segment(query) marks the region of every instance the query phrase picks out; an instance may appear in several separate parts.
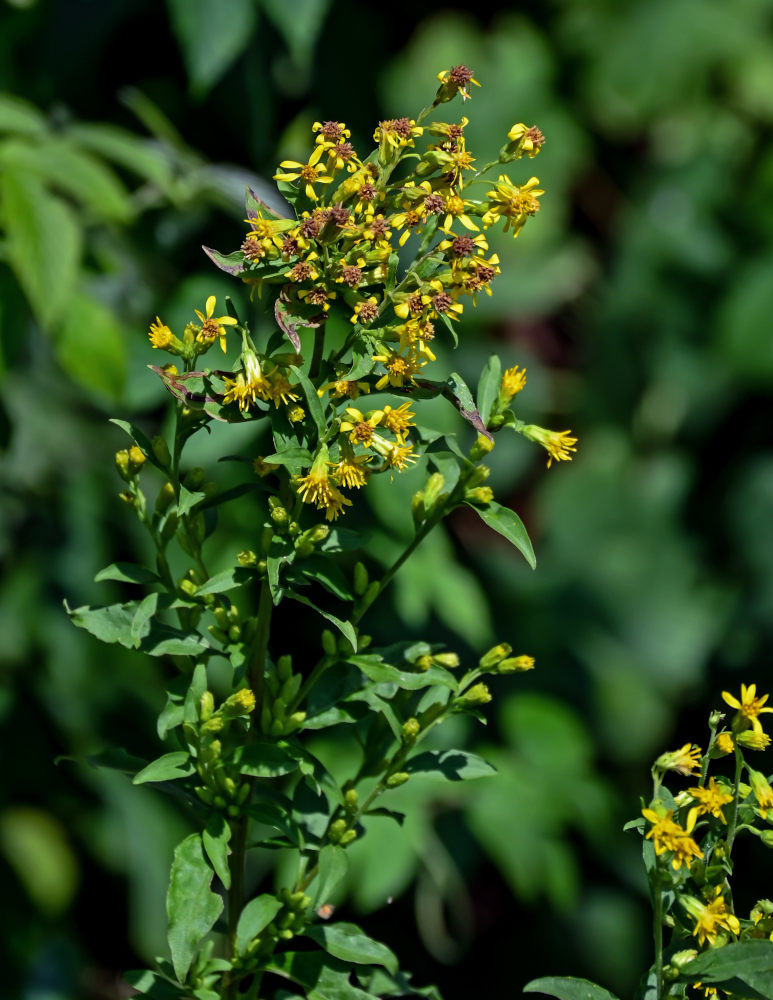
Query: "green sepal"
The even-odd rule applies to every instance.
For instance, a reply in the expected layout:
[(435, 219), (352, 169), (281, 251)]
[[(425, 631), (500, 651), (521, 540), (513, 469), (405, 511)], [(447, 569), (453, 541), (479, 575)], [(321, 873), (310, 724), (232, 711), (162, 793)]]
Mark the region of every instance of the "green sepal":
[(223, 908), (223, 899), (210, 889), (213, 872), (205, 859), (199, 834), (194, 833), (187, 837), (175, 850), (167, 896), (168, 931), (167, 936), (175, 974), (180, 982), (185, 982), (199, 943), (214, 925)]
[(134, 776), (133, 781), (135, 785), (151, 782), (161, 782), (186, 777), (194, 773), (195, 767), (189, 753), (185, 751), (175, 751), (163, 755), (150, 763)]

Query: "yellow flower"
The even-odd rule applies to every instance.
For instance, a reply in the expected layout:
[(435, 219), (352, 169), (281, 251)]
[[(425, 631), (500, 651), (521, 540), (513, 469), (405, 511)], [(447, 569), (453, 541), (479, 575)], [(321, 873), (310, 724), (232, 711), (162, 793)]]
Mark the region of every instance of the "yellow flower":
[(176, 339), (172, 333), (171, 329), (163, 323), (157, 315), (155, 323), (151, 323), (150, 327), (149, 338), (153, 348), (168, 350), (174, 343)]
[(690, 815), (695, 814), (693, 822), (701, 815), (711, 815), (721, 819), (722, 823), (727, 823), (721, 807), (733, 801), (733, 795), (725, 790), (724, 786), (716, 784), (715, 780), (712, 776), (707, 786), (688, 789), (688, 794), (700, 804), (690, 809)]
[(242, 356), (242, 370), (238, 372), (235, 379), (225, 377), (224, 382), (226, 389), (223, 401), (225, 405), (236, 402), (242, 412), (247, 412), (252, 405), (259, 399), (266, 401), (271, 397), (270, 385), (262, 371), (259, 359), (252, 351), (245, 351)]
[(654, 769), (661, 771), (673, 770), (682, 775), (690, 775), (700, 764), (701, 751), (700, 747), (687, 743), (678, 750), (662, 754), (655, 762)]
[(748, 685), (742, 684), (740, 701), (728, 692), (722, 692), (722, 698), (729, 706), (738, 710), (733, 721), (733, 732), (740, 732), (751, 727), (758, 733), (763, 732), (759, 718), (760, 714), (773, 712), (773, 707), (763, 707), (767, 701), (769, 696), (766, 694), (756, 698), (756, 684)]
[(327, 121), (323, 122), (315, 121), (312, 126), (312, 131), (319, 133), (316, 137), (315, 142), (324, 147), (333, 147), (342, 143), (349, 139), (351, 134), (350, 130), (346, 128), (345, 123), (333, 121)]
[(318, 196), (314, 188), (314, 184), (324, 184), (332, 182), (333, 176), (326, 176), (326, 166), (319, 163), (325, 149), (324, 145), (316, 145), (306, 164), (289, 160), (283, 161), (278, 165), (285, 171), (274, 174), (274, 179), (290, 182), (300, 179), (304, 184), (304, 190), (306, 197), (313, 201), (318, 200)]
[(321, 397), (327, 391), (331, 391), (331, 395), (340, 397), (345, 396), (352, 399), (357, 399), (360, 394), (367, 394), (371, 391), (368, 382), (359, 382), (340, 379), (333, 382), (328, 383), (318, 390), (318, 395)]
[(353, 407), (347, 407), (346, 413), (350, 419), (340, 422), (340, 433), (349, 433), (349, 439), (352, 444), (360, 444), (368, 447), (373, 439), (375, 427), (379, 424), (384, 413), (379, 410), (372, 411), (366, 419), (360, 411)]
[(549, 454), (547, 465), (549, 469), (553, 461), (567, 461), (571, 460), (576, 449), (577, 438), (571, 436), (571, 432), (567, 430), (559, 432), (547, 430), (536, 425), (525, 425), (519, 429), (522, 434), (531, 440), (543, 446)]
[(653, 824), (645, 839), (652, 839), (656, 855), (660, 856), (667, 852), (673, 852), (671, 864), (676, 871), (684, 864), (689, 867), (690, 859), (694, 857), (702, 858), (703, 854), (695, 840), (690, 836), (694, 823), (694, 818), (689, 817), (685, 829), (672, 820), (674, 810), (665, 811), (662, 805), (658, 802), (655, 809), (646, 808), (642, 810), (642, 815)]
[(418, 353), (410, 352), (404, 356), (394, 352), (390, 351), (386, 354), (373, 355), (373, 360), (381, 362), (387, 368), (387, 373), (379, 379), (375, 386), (377, 392), (390, 385), (400, 388), (404, 386), (406, 382), (415, 384), (415, 376), (426, 363)]
[(473, 71), (461, 64), (446, 71), (441, 71), (437, 76), (441, 86), (438, 90), (434, 104), (443, 103), (451, 100), (458, 93), (464, 101), (470, 98), (470, 94), (467, 88), (470, 83), (480, 86), (479, 82), (473, 78)]
[(767, 814), (768, 810), (773, 810), (773, 789), (763, 774), (750, 768), (748, 770), (750, 783), (756, 799), (759, 811), (763, 819), (767, 819)]
[(420, 126), (416, 126), (415, 120), (404, 118), (381, 121), (374, 132), (373, 138), (383, 146), (390, 146), (395, 149), (414, 145), (413, 136), (422, 136), (424, 129)]
[(724, 929), (737, 936), (740, 932), (740, 924), (736, 916), (728, 911), (726, 903), (722, 895), (721, 886), (715, 886), (713, 898), (706, 904), (693, 897), (687, 896), (680, 897), (680, 902), (691, 917), (696, 921), (692, 934), (697, 937), (700, 947), (707, 941), (712, 945), (717, 936), (719, 929)]
[(340, 484), (348, 488), (360, 488), (367, 483), (369, 472), (363, 467), (371, 460), (372, 456), (368, 455), (355, 456), (351, 447), (342, 448), (341, 457), (337, 463), (331, 463), (333, 467), (333, 476)]
[(297, 478), (297, 491), (304, 503), (314, 503), (318, 510), (325, 510), (326, 520), (335, 520), (343, 511), (345, 506), (351, 506), (351, 503), (330, 480), (328, 473), (328, 449), (322, 445), (313, 462), (309, 475)]
[(715, 746), (722, 754), (729, 754), (733, 752), (734, 748), (733, 738), (729, 732), (723, 731), (716, 736)]
[(767, 749), (771, 742), (771, 738), (767, 734), (760, 730), (759, 732), (753, 729), (749, 729), (737, 734), (735, 738), (737, 744), (747, 748), (759, 751)]
[(528, 217), (534, 215), (539, 209), (538, 198), (545, 192), (537, 187), (539, 180), (535, 177), (530, 178), (525, 185), (515, 186), (506, 175), (500, 175), (499, 182), (494, 189), (488, 192), (489, 206), (483, 217), (483, 223), (486, 228), (501, 218), (505, 219), (504, 231), (508, 232), (512, 228), (514, 238), (518, 236)]
[(407, 402), (395, 409), (388, 405), (384, 406), (383, 413), (382, 423), (386, 428), (394, 433), (399, 443), (404, 444), (409, 428), (414, 425), (412, 421), (415, 415), (410, 409), (411, 403)]
[(444, 231), (448, 231), (455, 219), (458, 219), (465, 228), (471, 231), (479, 232), (479, 228), (471, 219), (467, 213), (467, 211), (476, 207), (472, 202), (466, 201), (456, 194), (451, 194), (446, 200), (444, 208), (446, 215), (443, 227)]
[(207, 298), (205, 305), (205, 314), (198, 310), (194, 310), (202, 324), (201, 328), (196, 337), (197, 342), (209, 346), (215, 339), (219, 338), (222, 351), (226, 353), (226, 326), (237, 325), (237, 320), (231, 316), (212, 317), (217, 300), (213, 294)]
[(368, 298), (355, 303), (353, 315), (349, 318), (351, 323), (365, 325), (370, 323), (377, 318), (379, 309), (378, 299), (374, 295)]
[(500, 388), (500, 399), (503, 404), (507, 403), (525, 387), (527, 379), (525, 369), (519, 369), (517, 365), (505, 370), (502, 376)]
[(507, 135), (511, 145), (507, 150), (508, 154), (514, 158), (519, 158), (524, 154), (532, 158), (539, 153), (545, 140), (542, 131), (536, 126), (527, 127), (524, 123), (516, 123), (509, 131)]

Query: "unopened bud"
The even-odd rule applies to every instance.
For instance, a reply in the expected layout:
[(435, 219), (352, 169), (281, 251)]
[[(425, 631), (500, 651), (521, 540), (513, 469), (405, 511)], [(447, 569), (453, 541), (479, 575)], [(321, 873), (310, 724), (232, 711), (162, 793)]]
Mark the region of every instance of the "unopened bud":
[(507, 643), (500, 643), (487, 651), (479, 660), (479, 667), (483, 670), (490, 670), (511, 654), (513, 648)]
[(128, 452), (128, 458), (130, 471), (135, 475), (146, 462), (146, 457), (139, 447), (135, 445), (130, 448)]
[(257, 554), (251, 550), (243, 550), (237, 554), (237, 560), (240, 566), (245, 567), (252, 567), (256, 565), (257, 561)]
[(343, 819), (338, 819), (331, 824), (328, 833), (328, 838), (330, 842), (335, 844), (340, 843), (342, 838), (347, 831), (347, 821)]
[(344, 796), (344, 806), (347, 811), (354, 814), (357, 810), (359, 805), (359, 798), (356, 789), (348, 789)]
[(450, 651), (434, 653), (431, 658), (434, 664), (450, 669), (454, 669), (458, 667), (460, 663), (459, 655), (456, 652)]
[(420, 490), (413, 494), (411, 505), (411, 510), (413, 519), (416, 524), (420, 524), (425, 519), (426, 515), (425, 496), (424, 491)]
[(132, 478), (129, 465), (129, 453), (127, 449), (122, 449), (115, 453), (115, 462), (117, 470), (121, 478), (128, 482)]
[(465, 499), (469, 502), (482, 505), (490, 504), (494, 498), (493, 490), (489, 487), (479, 486), (480, 487), (469, 488), (465, 490)]
[(170, 482), (167, 482), (162, 485), (156, 498), (155, 507), (156, 511), (163, 514), (171, 505), (174, 501), (175, 497), (174, 492), (174, 488)]
[(471, 461), (476, 462), (480, 460), (485, 455), (491, 452), (494, 446), (494, 440), (487, 436), (479, 435), (471, 449), (469, 455)]
[(186, 488), (192, 491), (197, 491), (203, 483), (205, 479), (205, 472), (203, 468), (199, 467), (194, 467), (184, 476), (183, 484)]
[(292, 676), (292, 657), (289, 655), (284, 655), (279, 657), (276, 665), (277, 675), (281, 681), (285, 681)]
[(403, 724), (402, 729), (403, 738), (406, 743), (413, 743), (421, 731), (421, 726), (419, 722), (415, 717), (411, 717)]
[(201, 721), (207, 721), (213, 713), (214, 709), (214, 698), (212, 692), (207, 690), (202, 695), (200, 699), (199, 710), (199, 717)]
[(473, 686), (461, 696), (457, 700), (457, 704), (473, 706), (486, 704), (492, 700), (492, 696), (487, 686), (481, 682)]
[(424, 488), (424, 502), (425, 510), (431, 511), (437, 502), (445, 485), (445, 478), (441, 473), (435, 472), (429, 478)]
[(324, 652), (329, 656), (333, 657), (337, 655), (337, 645), (335, 635), (329, 630), (325, 628), (322, 632), (321, 641)]
[(359, 561), (354, 565), (353, 578), (354, 591), (357, 596), (362, 596), (367, 588), (369, 582), (368, 571), (362, 562)]
[(168, 445), (165, 439), (161, 435), (157, 435), (152, 438), (152, 450), (154, 456), (161, 466), (168, 468), (171, 462), (171, 457)]
[(243, 688), (228, 697), (221, 707), (221, 711), (224, 717), (229, 719), (236, 718), (251, 713), (255, 708), (256, 703), (255, 696), (252, 690), (248, 688)]
[(534, 668), (535, 662), (533, 657), (526, 655), (522, 655), (517, 657), (509, 657), (499, 662), (494, 672), (501, 674), (506, 674), (516, 672), (525, 672)]
[(278, 506), (272, 509), (270, 515), (273, 522), (280, 528), (286, 528), (289, 523), (290, 517), (287, 511), (284, 507)]
[(410, 777), (410, 774), (406, 772), (396, 772), (386, 778), (385, 784), (387, 788), (396, 788), (408, 781)]

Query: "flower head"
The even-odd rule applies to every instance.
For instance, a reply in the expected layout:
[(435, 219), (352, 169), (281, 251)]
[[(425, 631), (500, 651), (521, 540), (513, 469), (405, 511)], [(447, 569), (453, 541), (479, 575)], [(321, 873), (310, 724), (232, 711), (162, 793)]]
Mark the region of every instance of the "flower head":
[(536, 425), (525, 425), (520, 428), (520, 432), (525, 436), (545, 448), (548, 453), (547, 467), (550, 468), (553, 461), (567, 461), (571, 460), (576, 449), (577, 438), (571, 436), (571, 432), (567, 430), (559, 432), (545, 429)]
[(517, 365), (505, 370), (502, 376), (500, 388), (500, 399), (502, 403), (506, 404), (525, 387), (527, 379), (525, 369), (519, 369)]
[(727, 823), (721, 807), (733, 801), (733, 796), (724, 785), (717, 784), (712, 776), (707, 786), (696, 787), (687, 790), (688, 794), (699, 804), (690, 810), (690, 814), (695, 814), (695, 819), (702, 815), (711, 815), (720, 819), (723, 823)]
[(523, 185), (518, 186), (513, 184), (506, 175), (501, 175), (495, 188), (487, 193), (488, 209), (483, 216), (484, 226), (488, 227), (501, 218), (505, 219), (505, 232), (512, 229), (514, 238), (518, 236), (527, 219), (539, 210), (539, 197), (545, 192), (538, 187), (539, 179), (533, 176)]
[(479, 82), (473, 78), (473, 71), (461, 63), (447, 71), (441, 71), (436, 78), (441, 82), (435, 100), (435, 105), (448, 102), (458, 93), (464, 101), (470, 98), (470, 94), (467, 88), (470, 83), (480, 86)]
[(764, 707), (769, 697), (767, 694), (757, 697), (755, 684), (747, 686), (742, 683), (740, 700), (735, 697), (728, 692), (722, 692), (722, 698), (729, 706), (737, 709), (733, 722), (733, 732), (740, 732), (751, 727), (758, 734), (763, 732), (759, 718), (760, 714), (773, 712), (773, 707), (768, 706)]
[(740, 934), (740, 924), (736, 916), (729, 911), (722, 895), (722, 886), (715, 886), (713, 896), (707, 904), (691, 896), (684, 896), (680, 898), (680, 902), (691, 917), (696, 921), (692, 933), (698, 938), (698, 942), (701, 947), (707, 940), (711, 945), (715, 940), (720, 929), (724, 929), (735, 935)]
[(304, 503), (314, 503), (318, 510), (325, 510), (326, 520), (335, 520), (343, 511), (345, 506), (351, 506), (351, 501), (342, 494), (335, 484), (330, 481), (328, 470), (328, 450), (323, 445), (318, 451), (308, 475), (297, 478), (297, 491)]
[(700, 764), (701, 751), (700, 747), (687, 743), (678, 750), (660, 755), (654, 765), (654, 769), (660, 771), (673, 770), (682, 775), (690, 775)]
[(205, 314), (198, 310), (194, 310), (202, 325), (196, 337), (197, 341), (207, 347), (219, 338), (221, 348), (224, 353), (226, 352), (226, 326), (237, 325), (237, 320), (233, 317), (229, 316), (213, 317), (217, 297), (210, 295), (207, 299), (205, 305)]
[(326, 166), (319, 162), (325, 150), (325, 145), (316, 145), (306, 164), (297, 161), (287, 160), (280, 163), (281, 172), (274, 175), (274, 179), (289, 182), (300, 179), (304, 185), (304, 192), (309, 200), (314, 201), (318, 200), (318, 196), (315, 190), (314, 184), (324, 184), (332, 182), (333, 177), (326, 174)]
[(646, 839), (652, 839), (656, 855), (672, 852), (673, 856), (671, 863), (674, 870), (678, 870), (684, 863), (688, 868), (692, 857), (704, 857), (700, 847), (690, 835), (694, 824), (694, 818), (688, 817), (687, 825), (683, 828), (673, 820), (674, 809), (666, 811), (660, 802), (655, 802), (655, 808), (644, 808), (641, 814), (653, 825), (646, 835)]

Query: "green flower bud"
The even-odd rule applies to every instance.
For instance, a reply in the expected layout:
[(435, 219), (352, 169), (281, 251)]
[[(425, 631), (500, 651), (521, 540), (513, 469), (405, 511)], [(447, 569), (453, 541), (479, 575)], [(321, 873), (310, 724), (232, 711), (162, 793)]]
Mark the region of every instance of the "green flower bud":
[(441, 473), (435, 472), (429, 478), (424, 488), (424, 502), (425, 510), (430, 511), (434, 508), (442, 493), (445, 483), (445, 478)]
[(228, 697), (221, 707), (220, 711), (226, 719), (234, 719), (248, 714), (254, 711), (256, 704), (255, 696), (252, 690), (248, 688), (243, 688)]
[(431, 658), (434, 663), (440, 666), (450, 669), (454, 669), (458, 667), (461, 662), (457, 653), (450, 651), (433, 654)]
[(175, 511), (171, 511), (167, 516), (160, 533), (161, 535), (161, 539), (164, 543), (168, 543), (176, 534), (178, 525), (178, 517)]
[(516, 672), (525, 672), (534, 668), (535, 661), (533, 657), (525, 655), (515, 657), (508, 657), (501, 661), (496, 667), (494, 672), (498, 674), (506, 674)]
[(327, 655), (332, 657), (337, 655), (337, 645), (335, 637), (331, 631), (327, 629), (324, 629), (321, 638), (323, 650)]
[(492, 696), (487, 686), (482, 683), (474, 685), (466, 692), (456, 700), (458, 705), (474, 706), (486, 704), (492, 700)]
[(201, 721), (206, 721), (212, 716), (214, 709), (214, 698), (213, 693), (207, 690), (201, 696), (199, 707), (199, 717)]
[(281, 529), (286, 528), (289, 523), (290, 517), (287, 511), (284, 507), (277, 506), (272, 510), (270, 515), (273, 522)]
[(354, 591), (357, 596), (362, 596), (366, 590), (369, 582), (368, 571), (362, 562), (359, 561), (354, 565), (353, 578)]
[(157, 435), (152, 438), (152, 450), (154, 456), (161, 466), (168, 468), (171, 462), (171, 455), (166, 441), (161, 435)]
[(237, 560), (240, 566), (247, 567), (252, 567), (256, 565), (257, 561), (257, 554), (252, 550), (244, 550), (237, 554)]
[(410, 777), (410, 774), (406, 772), (396, 772), (386, 778), (385, 784), (387, 788), (396, 788), (408, 781)]
[(198, 491), (205, 479), (205, 470), (200, 467), (194, 467), (186, 474), (183, 480), (183, 484), (189, 491)]
[(284, 655), (279, 657), (276, 667), (277, 675), (281, 681), (285, 681), (292, 676), (292, 657), (289, 655)]
[(146, 457), (139, 447), (135, 445), (130, 448), (128, 452), (128, 462), (130, 471), (134, 476), (146, 462)]
[(285, 722), (282, 735), (289, 735), (297, 730), (305, 721), (307, 714), (305, 711), (297, 711), (288, 716)]
[(194, 596), (198, 588), (194, 582), (188, 579), (184, 578), (179, 581), (178, 589), (185, 594), (190, 596)]
[(129, 462), (129, 453), (127, 449), (122, 449), (115, 453), (115, 464), (119, 475), (124, 481), (129, 482), (132, 477)]
[(359, 797), (356, 789), (348, 789), (344, 796), (344, 806), (347, 811), (351, 813), (355, 813), (359, 806)]
[(165, 513), (175, 500), (174, 489), (170, 482), (165, 482), (160, 489), (155, 502), (155, 510), (160, 513)]
[(331, 824), (328, 833), (328, 838), (332, 844), (336, 844), (340, 843), (342, 838), (347, 831), (347, 821), (343, 819), (338, 819)]
[(355, 840), (357, 837), (357, 833), (354, 829), (350, 829), (345, 832), (342, 836), (339, 842), (340, 846), (344, 847)]
[(412, 516), (415, 523), (419, 524), (424, 520), (426, 516), (425, 497), (424, 492), (421, 490), (413, 494), (411, 505)]
[(494, 442), (492, 438), (483, 435), (479, 435), (472, 447), (469, 454), (470, 461), (478, 462), (483, 456), (491, 452), (494, 446)]
[(466, 478), (466, 485), (471, 488), (480, 485), (488, 479), (491, 471), (489, 466), (481, 464), (475, 467)]
[(512, 653), (512, 647), (506, 643), (500, 643), (493, 647), (479, 659), (479, 668), (487, 671), (493, 668)]
[(413, 743), (421, 730), (421, 726), (417, 718), (411, 717), (403, 724), (402, 728), (403, 740), (407, 743)]
[(465, 498), (468, 502), (484, 505), (492, 502), (494, 498), (494, 491), (489, 487), (477, 486), (479, 487), (469, 488), (465, 489)]

